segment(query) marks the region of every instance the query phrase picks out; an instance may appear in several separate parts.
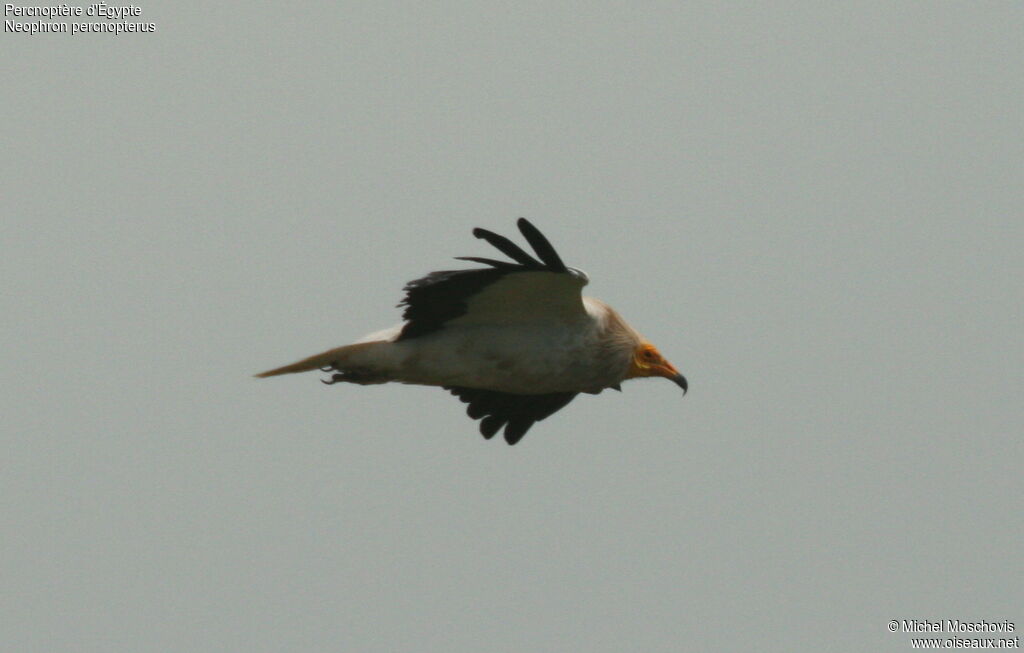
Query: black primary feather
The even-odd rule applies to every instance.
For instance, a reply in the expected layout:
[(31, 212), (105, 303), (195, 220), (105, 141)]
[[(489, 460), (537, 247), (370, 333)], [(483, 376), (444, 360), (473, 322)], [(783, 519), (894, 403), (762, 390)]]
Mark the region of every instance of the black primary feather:
[(560, 257), (547, 239), (534, 225), (524, 218), (519, 218), (517, 225), (542, 262), (545, 263), (548, 269), (557, 272), (565, 272), (567, 269)]
[(516, 444), (536, 422), (545, 419), (570, 403), (578, 393), (572, 392), (531, 395), (516, 394), (473, 388), (444, 386), (444, 388), (468, 405), (466, 414), (473, 419), (481, 419), (480, 432), (485, 438), (490, 439), (504, 426), (504, 439), (511, 445)]
[(496, 268), (510, 270), (515, 270), (521, 268), (518, 264), (482, 257), (476, 257), (467, 256), (463, 257), (453, 257), (457, 260), (462, 260), (484, 264)]
[(475, 228), (472, 233), (475, 237), (483, 239), (500, 251), (508, 256), (520, 264), (528, 268), (539, 269), (543, 267), (540, 262), (533, 258), (517, 245), (507, 238), (482, 228)]
[(507, 274), (535, 271), (545, 271), (564, 273), (567, 269), (546, 237), (523, 217), (517, 222), (520, 230), (541, 259), (536, 260), (508, 238), (480, 228), (473, 229), (474, 236), (484, 239), (515, 262), (478, 257), (459, 257), (457, 258), (483, 264), (491, 267), (465, 270), (437, 271), (410, 282), (404, 288), (405, 296), (398, 307), (404, 307), (403, 318), (406, 322), (397, 340), (419, 337), (439, 330), (445, 323), (466, 314), (468, 299)]

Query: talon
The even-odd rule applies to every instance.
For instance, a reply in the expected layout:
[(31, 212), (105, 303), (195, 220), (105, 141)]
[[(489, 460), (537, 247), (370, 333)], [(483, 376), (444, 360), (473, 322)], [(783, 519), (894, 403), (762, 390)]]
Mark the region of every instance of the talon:
[(336, 373), (332, 375), (330, 382), (322, 379), (321, 378), (321, 382), (327, 385), (332, 385), (341, 382), (346, 381), (347, 377), (341, 373)]

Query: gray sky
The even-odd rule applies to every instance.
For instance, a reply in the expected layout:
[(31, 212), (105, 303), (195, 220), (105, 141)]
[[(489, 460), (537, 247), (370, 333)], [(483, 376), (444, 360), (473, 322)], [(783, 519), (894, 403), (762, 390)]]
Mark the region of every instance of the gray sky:
[[(307, 3), (302, 6), (143, 2), (141, 20), (157, 23), (153, 34), (2, 34), (3, 136), (1, 161), (4, 473), (0, 477), (5, 651), (910, 651), (910, 633), (887, 631), (890, 619), (1010, 620), (1023, 630), (1022, 523), (1024, 160), (1024, 5), (1015, 2), (761, 3), (752, 6), (682, 3)], [(322, 386), (316, 374), (257, 381), (249, 375), (396, 323), (402, 284), (461, 255), (491, 255), (469, 232), (478, 225), (511, 235), (519, 215), (531, 217), (570, 264), (589, 272), (589, 293), (610, 302), (690, 379), (688, 397), (667, 381), (629, 381), (622, 392), (583, 397), (532, 430), (517, 447), (483, 440), (457, 400), (433, 388)]]

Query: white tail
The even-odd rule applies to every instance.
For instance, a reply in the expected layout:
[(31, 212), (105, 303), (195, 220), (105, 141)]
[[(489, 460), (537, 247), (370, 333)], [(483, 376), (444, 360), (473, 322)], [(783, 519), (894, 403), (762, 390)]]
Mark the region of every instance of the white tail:
[(334, 366), (343, 369), (349, 360), (350, 356), (357, 351), (379, 344), (378, 342), (364, 342), (335, 348), (288, 365), (254, 375), (259, 378), (309, 371), (330, 366)]

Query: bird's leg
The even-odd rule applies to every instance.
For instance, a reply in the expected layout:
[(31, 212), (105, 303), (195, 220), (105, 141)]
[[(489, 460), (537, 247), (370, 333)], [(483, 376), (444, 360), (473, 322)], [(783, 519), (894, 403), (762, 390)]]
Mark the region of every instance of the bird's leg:
[[(356, 368), (352, 369), (340, 370), (332, 374), (330, 380), (320, 380), (327, 385), (332, 385), (341, 382), (346, 382), (364, 385), (385, 383), (389, 380), (380, 374), (364, 368)], [(321, 368), (325, 372), (330, 372), (339, 368), (333, 367)]]

